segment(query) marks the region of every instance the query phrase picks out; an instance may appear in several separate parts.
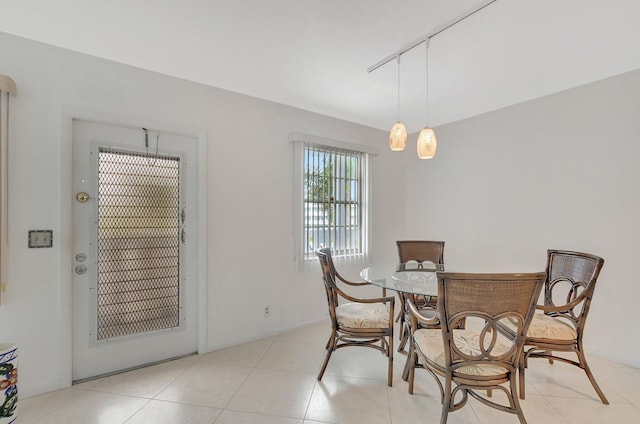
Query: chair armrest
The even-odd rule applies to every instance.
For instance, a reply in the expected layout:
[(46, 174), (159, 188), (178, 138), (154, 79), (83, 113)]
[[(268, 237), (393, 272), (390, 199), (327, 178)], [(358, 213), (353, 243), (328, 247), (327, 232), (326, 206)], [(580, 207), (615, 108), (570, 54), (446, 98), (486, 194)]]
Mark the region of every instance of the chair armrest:
[(336, 277), (342, 282), (348, 285), (353, 286), (360, 286), (371, 285), (371, 283), (367, 282), (368, 281), (354, 282), (347, 280), (339, 274), (336, 274)]
[(536, 309), (544, 312), (545, 313), (559, 312), (560, 313), (564, 312), (568, 312), (586, 300), (587, 296), (583, 293), (570, 302), (562, 305), (553, 306), (551, 305), (536, 305)]
[(412, 328), (417, 329), (419, 324), (430, 326), (440, 326), (440, 320), (438, 316), (438, 312), (436, 310), (436, 316), (433, 318), (429, 318), (421, 314), (420, 310), (416, 306), (410, 296), (406, 296), (406, 301), (408, 308), (412, 321)]
[[(353, 287), (362, 286), (366, 286), (373, 285), (369, 282), (365, 281), (357, 282), (353, 282), (346, 279), (339, 274), (337, 272), (335, 275), (339, 281), (340, 280), (343, 283), (349, 286), (355, 286)], [(382, 296), (385, 298), (387, 293), (385, 288), (382, 288)]]
[(346, 293), (338, 288), (336, 288), (336, 292), (343, 298), (349, 301), (359, 303), (389, 303), (394, 306), (395, 302), (395, 297), (390, 296), (390, 297), (366, 298), (360, 298), (352, 296)]

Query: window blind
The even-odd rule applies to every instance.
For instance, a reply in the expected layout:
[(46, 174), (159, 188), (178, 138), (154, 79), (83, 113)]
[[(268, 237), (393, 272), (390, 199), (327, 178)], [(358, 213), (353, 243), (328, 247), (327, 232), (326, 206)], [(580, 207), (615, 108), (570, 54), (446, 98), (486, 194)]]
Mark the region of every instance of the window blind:
[(315, 259), (315, 251), (323, 246), (332, 248), (334, 256), (344, 258), (363, 255), (366, 250), (364, 199), (365, 164), (366, 154), (362, 152), (311, 143), (304, 143), (303, 160), (303, 252), (305, 260)]

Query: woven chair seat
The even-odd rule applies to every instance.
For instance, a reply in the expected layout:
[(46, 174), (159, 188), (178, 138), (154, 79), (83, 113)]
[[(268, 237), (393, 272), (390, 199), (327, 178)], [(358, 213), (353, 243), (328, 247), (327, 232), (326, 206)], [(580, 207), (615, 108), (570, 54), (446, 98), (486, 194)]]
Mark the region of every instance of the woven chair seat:
[(335, 308), (337, 320), (340, 326), (354, 328), (389, 328), (389, 311), (386, 305), (379, 303), (345, 303)]
[[(536, 313), (533, 318), (527, 333), (527, 338), (538, 339), (547, 339), (571, 341), (576, 340), (577, 336), (576, 329), (565, 321), (565, 320), (552, 317), (543, 313)], [(500, 323), (503, 323), (512, 330), (515, 331), (515, 325), (509, 320), (504, 320)]]
[[(421, 329), (414, 332), (414, 341), (418, 349), (429, 359), (444, 370), (446, 367), (444, 353), (443, 337), (441, 329)], [(476, 356), (481, 354), (479, 343), (480, 333), (476, 331), (467, 329), (463, 330), (454, 330), (454, 340), (456, 345), (463, 353)], [(461, 367), (456, 370), (455, 374), (460, 375), (462, 374), (476, 376), (494, 376), (503, 375), (508, 371), (503, 367), (489, 364), (475, 363), (476, 364)], [(510, 346), (498, 340), (492, 352), (494, 356), (503, 354), (509, 350)]]

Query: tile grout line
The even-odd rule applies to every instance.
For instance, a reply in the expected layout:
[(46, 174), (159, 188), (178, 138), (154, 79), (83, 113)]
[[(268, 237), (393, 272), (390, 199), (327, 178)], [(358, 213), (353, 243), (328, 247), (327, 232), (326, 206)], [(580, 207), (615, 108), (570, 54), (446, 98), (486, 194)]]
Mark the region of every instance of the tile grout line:
[[(221, 412), (218, 416), (214, 422), (214, 424), (216, 423), (225, 410), (227, 410), (230, 403), (246, 383), (251, 376), (255, 371), (260, 363), (264, 358), (266, 354), (273, 345), (279, 336), (278, 334), (277, 336), (273, 337), (268, 346), (264, 351), (260, 357), (256, 362), (251, 368), (251, 370), (244, 379), (241, 384), (239, 384), (237, 388), (234, 392), (229, 398), (222, 409), (221, 407)], [(229, 409), (230, 411), (234, 411), (233, 409)]]

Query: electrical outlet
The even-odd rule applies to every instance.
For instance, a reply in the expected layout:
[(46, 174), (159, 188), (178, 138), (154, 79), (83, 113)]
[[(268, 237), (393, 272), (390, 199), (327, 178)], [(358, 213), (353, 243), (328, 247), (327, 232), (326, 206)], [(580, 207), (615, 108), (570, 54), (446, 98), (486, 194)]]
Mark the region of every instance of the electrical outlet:
[(269, 317), (271, 313), (271, 307), (268, 305), (267, 304), (264, 308), (264, 317)]

